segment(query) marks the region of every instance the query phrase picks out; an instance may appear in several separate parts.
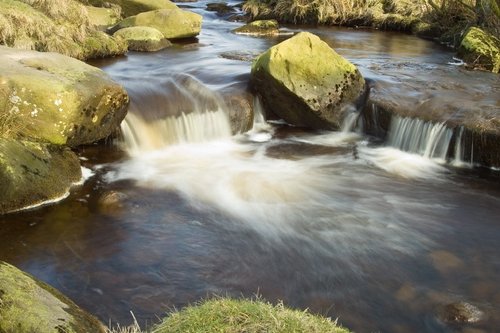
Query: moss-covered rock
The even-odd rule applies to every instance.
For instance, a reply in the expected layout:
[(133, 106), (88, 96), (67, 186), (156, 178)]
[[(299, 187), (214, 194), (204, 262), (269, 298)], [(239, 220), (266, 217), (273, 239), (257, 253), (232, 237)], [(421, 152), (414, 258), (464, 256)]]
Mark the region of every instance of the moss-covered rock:
[(485, 69), (496, 73), (500, 73), (500, 39), (476, 27), (472, 27), (466, 33), (458, 49), (458, 54), (466, 63), (475, 68)]
[(19, 0), (1, 0), (0, 5), (0, 44), (19, 49), (56, 52), (83, 60), (91, 58), (124, 54), (127, 50), (126, 44), (98, 31), (95, 25), (91, 23), (87, 9), (81, 4), (73, 0), (45, 0), (41, 1)]
[(152, 333), (173, 333), (196, 332), (235, 332), (258, 333), (262, 332), (273, 333), (350, 333), (347, 329), (340, 327), (329, 319), (311, 314), (306, 311), (288, 309), (281, 304), (275, 306), (262, 301), (238, 300), (222, 298), (207, 301), (197, 306), (190, 306), (179, 312), (171, 314), (159, 325), (153, 328)]
[(126, 91), (119, 85), (114, 82), (101, 70), (74, 59), (59, 54), (30, 51), (24, 51), (0, 46), (0, 111), (0, 118), (15, 117), (16, 121), (16, 126), (20, 127), (19, 136), (28, 137), (35, 140), (54, 144), (74, 146), (93, 142), (106, 137), (116, 129), (125, 116), (129, 100)]
[(114, 8), (96, 7), (90, 6), (86, 6), (89, 18), (90, 23), (100, 29), (106, 28), (115, 24), (120, 20), (120, 12)]
[(74, 183), (81, 180), (81, 168), (77, 156), (69, 149), (56, 146), (25, 141), (16, 141), (12, 139), (0, 138), (0, 189), (0, 214), (42, 204), (61, 198), (67, 195), (70, 188)]
[[(122, 13), (123, 17), (127, 17), (136, 15), (140, 13), (160, 9), (175, 9), (179, 8), (172, 2), (168, 0), (105, 0), (108, 2), (119, 5), (122, 9)], [(103, 1), (101, 0), (93, 0), (96, 1)]]
[(121, 29), (114, 33), (114, 36), (118, 36), (124, 39), (128, 42), (128, 46), (129, 50), (136, 51), (148, 52), (157, 51), (163, 49), (172, 45), (163, 35), (161, 32), (154, 28), (150, 27), (137, 26)]
[(187, 38), (197, 36), (201, 30), (202, 16), (195, 13), (178, 9), (161, 9), (159, 10), (150, 11), (138, 14), (138, 15), (129, 17), (117, 24), (117, 25), (110, 29), (110, 32), (115, 32), (121, 29), (136, 26), (145, 26), (155, 28), (161, 32), (165, 38), (170, 39)]
[(241, 27), (234, 29), (233, 32), (237, 34), (254, 35), (275, 35), (279, 34), (279, 23), (275, 20), (258, 20), (247, 24)]
[(46, 333), (105, 333), (105, 327), (95, 318), (84, 311), (64, 295), (48, 285), (23, 272), (11, 265), (0, 261), (0, 332), (13, 333), (31, 333), (35, 332)]
[(266, 110), (276, 114), (291, 124), (299, 126), (322, 129), (336, 129), (340, 128), (346, 112), (356, 103), (361, 101), (366, 89), (365, 81), (356, 67), (337, 53), (315, 35), (303, 32), (269, 49), (254, 61), (251, 73), (251, 83), (253, 87), (261, 96)]

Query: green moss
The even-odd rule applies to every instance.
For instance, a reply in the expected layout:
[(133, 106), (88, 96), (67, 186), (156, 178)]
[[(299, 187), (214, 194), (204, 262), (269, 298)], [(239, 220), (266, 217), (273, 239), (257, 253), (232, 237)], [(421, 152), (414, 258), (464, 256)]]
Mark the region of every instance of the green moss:
[[(109, 0), (108, 2), (118, 5), (122, 8), (122, 15), (125, 17), (136, 15), (140, 13), (160, 9), (177, 9), (178, 7), (172, 2), (168, 0)], [(93, 0), (96, 1), (103, 1), (101, 0)]]
[(338, 326), (329, 319), (313, 315), (303, 311), (287, 309), (282, 304), (274, 305), (257, 300), (213, 299), (195, 306), (190, 306), (179, 312), (173, 313), (159, 325), (153, 329), (152, 333), (209, 333), (213, 332), (228, 333), (260, 333), (264, 332), (269, 333), (348, 333), (348, 330)]
[(496, 73), (500, 73), (500, 39), (493, 36), (476, 27), (472, 27), (467, 32), (460, 45), (458, 52), (463, 59), (472, 66), (478, 68), (482, 68)]
[(117, 36), (127, 41), (129, 50), (138, 51), (147, 51), (151, 52), (160, 50), (169, 46), (172, 44), (165, 38), (161, 32), (154, 28), (148, 27), (138, 26), (136, 27), (132, 27), (121, 29), (114, 33), (114, 36)]
[(262, 35), (274, 35), (279, 34), (279, 23), (275, 20), (257, 20), (238, 28), (234, 29), (233, 32), (239, 34)]
[(70, 300), (55, 289), (10, 265), (4, 262), (0, 262), (0, 332), (30, 333), (34, 332), (55, 333), (82, 333), (86, 332), (105, 333), (104, 326), (98, 320), (86, 313)]
[(136, 26), (144, 26), (154, 28), (158, 30), (168, 39), (173, 39), (193, 37), (199, 34), (201, 29), (202, 17), (201, 15), (191, 12), (178, 9), (161, 9), (142, 13), (129, 17), (119, 23), (110, 30), (111, 32), (115, 32), (121, 29)]
[(96, 27), (101, 28), (111, 26), (115, 24), (119, 21), (120, 17), (120, 11), (118, 11), (113, 8), (106, 8), (100, 7), (86, 6), (90, 23)]

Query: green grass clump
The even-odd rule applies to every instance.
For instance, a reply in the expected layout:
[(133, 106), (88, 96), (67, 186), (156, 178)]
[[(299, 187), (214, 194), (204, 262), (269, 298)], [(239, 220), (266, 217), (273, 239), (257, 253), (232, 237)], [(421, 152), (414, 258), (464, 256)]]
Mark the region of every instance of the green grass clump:
[(313, 315), (305, 311), (294, 310), (286, 308), (282, 304), (274, 305), (258, 300), (240, 300), (220, 298), (206, 301), (196, 306), (190, 306), (178, 312), (173, 313), (157, 326), (153, 328), (152, 333), (200, 333), (204, 332), (235, 333), (348, 333), (349, 331), (337, 325), (329, 319)]
[(87, 10), (82, 4), (74, 0), (0, 0), (0, 44), (21, 49), (56, 52), (82, 60), (105, 56), (111, 56), (125, 53), (127, 49), (126, 43), (99, 32), (89, 21)]

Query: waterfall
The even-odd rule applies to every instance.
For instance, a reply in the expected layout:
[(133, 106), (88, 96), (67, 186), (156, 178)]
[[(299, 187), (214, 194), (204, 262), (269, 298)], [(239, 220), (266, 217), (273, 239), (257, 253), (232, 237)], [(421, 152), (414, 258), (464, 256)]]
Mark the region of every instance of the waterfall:
[(388, 144), (399, 149), (407, 152), (416, 153), (428, 158), (434, 158), (446, 160), (447, 155), (451, 139), (453, 135), (453, 131), (447, 127), (444, 123), (434, 123), (412, 118), (405, 118), (397, 116), (392, 116), (388, 139)]
[[(121, 125), (124, 148), (130, 153), (154, 150), (170, 145), (184, 143), (198, 143), (232, 136), (226, 105), (220, 96), (192, 77), (186, 76), (175, 77), (170, 86), (162, 87), (157, 91), (152, 88), (153, 92), (146, 98), (137, 97), (136, 101), (132, 100), (131, 108)], [(164, 99), (165, 94), (171, 97), (170, 102)]]
[(355, 112), (348, 112), (344, 119), (342, 124), (341, 131), (343, 133), (348, 133), (354, 130), (359, 116), (359, 113)]
[(464, 135), (465, 130), (463, 126), (460, 126), (457, 137), (455, 141), (454, 154), (454, 158), (451, 164), (456, 167), (472, 167), (473, 163), (473, 142), (471, 142), (469, 159), (470, 160), (466, 161), (466, 151), (464, 146), (466, 141)]

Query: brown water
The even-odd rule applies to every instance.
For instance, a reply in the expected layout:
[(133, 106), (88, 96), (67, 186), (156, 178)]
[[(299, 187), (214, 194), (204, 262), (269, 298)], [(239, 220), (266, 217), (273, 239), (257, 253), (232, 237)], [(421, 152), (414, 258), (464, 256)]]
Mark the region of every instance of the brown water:
[[(500, 255), (500, 175), (495, 170), (454, 168), (440, 160), (434, 160), (387, 147), (371, 138), (348, 131), (327, 133), (310, 132), (275, 124), (256, 123), (257, 130), (231, 138), (227, 131), (219, 94), (229, 90), (245, 91), (251, 63), (222, 57), (223, 53), (256, 54), (288, 36), (266, 39), (232, 35), (229, 30), (237, 26), (203, 10), (206, 1), (197, 2), (194, 10), (205, 15), (203, 31), (198, 40), (153, 54), (130, 53), (127, 57), (95, 63), (128, 88), (132, 99), (131, 112), (137, 117), (126, 119), (138, 136), (134, 146), (97, 145), (80, 148), (81, 164), (93, 172), (84, 185), (73, 190), (70, 197), (55, 205), (0, 217), (0, 257), (56, 287), (105, 322), (131, 323), (130, 309), (144, 326), (174, 307), (178, 308), (214, 294), (238, 297), (259, 294), (271, 301), (283, 300), (286, 305), (330, 316), (357, 332), (496, 332), (500, 326)], [(410, 83), (425, 78), (455, 88), (454, 99), (467, 97), (469, 86), (478, 91), (498, 90), (498, 78), (486, 73), (471, 73), (449, 64), (453, 54), (437, 45), (408, 35), (366, 31), (322, 28), (313, 30), (359, 67), (365, 76), (386, 84), (401, 84), (397, 94), (412, 96), (418, 87), (409, 89)], [(441, 306), (458, 301), (470, 302), (485, 313), (478, 323), (452, 326), (436, 318)], [(123, 193), (120, 205), (103, 206), (98, 199), (110, 190)], [(499, 103), (489, 95), (477, 103)], [(161, 134), (162, 126), (168, 126), (173, 135)]]

